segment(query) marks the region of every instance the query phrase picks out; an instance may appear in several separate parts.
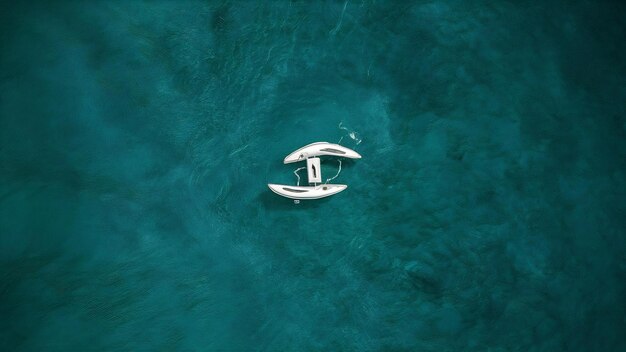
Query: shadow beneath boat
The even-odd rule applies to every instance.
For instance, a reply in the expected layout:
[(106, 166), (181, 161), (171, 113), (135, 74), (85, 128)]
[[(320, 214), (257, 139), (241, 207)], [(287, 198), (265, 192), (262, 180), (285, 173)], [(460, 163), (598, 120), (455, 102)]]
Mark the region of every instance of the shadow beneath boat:
[(261, 192), (256, 198), (263, 207), (269, 210), (282, 210), (286, 211), (314, 209), (319, 207), (331, 201), (332, 196), (320, 199), (306, 200), (300, 200), (299, 204), (295, 204), (293, 199), (286, 198), (278, 195), (267, 189), (267, 192)]

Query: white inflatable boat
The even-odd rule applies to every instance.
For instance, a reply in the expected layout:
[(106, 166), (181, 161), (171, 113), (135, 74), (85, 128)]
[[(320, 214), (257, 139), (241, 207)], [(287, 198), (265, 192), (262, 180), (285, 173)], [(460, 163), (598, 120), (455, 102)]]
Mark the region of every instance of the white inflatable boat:
[(305, 146), (289, 154), (284, 160), (284, 164), (287, 164), (306, 160), (307, 166), (306, 165), (309, 186), (300, 186), (297, 171), (305, 167), (298, 169), (294, 172), (298, 178), (298, 185), (294, 186), (290, 185), (272, 184), (268, 184), (269, 189), (277, 194), (287, 198), (293, 199), (297, 202), (300, 200), (324, 198), (338, 193), (346, 189), (348, 185), (338, 184), (328, 184), (328, 182), (338, 176), (341, 171), (341, 160), (339, 160), (339, 169), (338, 174), (323, 183), (321, 172), (321, 162), (319, 156), (335, 156), (341, 158), (361, 159), (361, 155), (350, 149), (337, 144), (325, 142), (317, 142)]

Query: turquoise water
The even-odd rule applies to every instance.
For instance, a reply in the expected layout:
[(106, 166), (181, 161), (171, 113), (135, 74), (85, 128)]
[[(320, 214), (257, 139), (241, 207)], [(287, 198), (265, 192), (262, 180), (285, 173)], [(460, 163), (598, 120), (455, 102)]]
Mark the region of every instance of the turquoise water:
[[(0, 16), (0, 349), (8, 351), (460, 351), (626, 351), (626, 36), (625, 6), (610, 2), (556, 1), (530, 2), (433, 1), (391, 2), (369, 0), (341, 2), (108, 2), (2, 5)], [(363, 154), (361, 161), (345, 162), (336, 182), (350, 185), (347, 190), (328, 199), (295, 204), (268, 191), (267, 182), (295, 184), (294, 165), (282, 165), (283, 156), (306, 144), (322, 140), (338, 142)], [(329, 159), (322, 164), (325, 178), (336, 174), (337, 164)]]

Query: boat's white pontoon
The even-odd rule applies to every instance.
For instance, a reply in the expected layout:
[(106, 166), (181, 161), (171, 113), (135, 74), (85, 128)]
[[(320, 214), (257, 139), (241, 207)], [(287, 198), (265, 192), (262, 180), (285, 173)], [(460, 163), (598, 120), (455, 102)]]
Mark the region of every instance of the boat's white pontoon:
[(325, 142), (317, 142), (305, 146), (291, 153), (284, 160), (284, 164), (292, 163), (304, 160), (311, 157), (322, 156), (333, 156), (354, 159), (360, 159), (362, 156), (355, 151), (337, 144)]
[(348, 185), (336, 184), (322, 184), (315, 186), (295, 186), (275, 184), (268, 184), (269, 188), (275, 193), (282, 196), (296, 200), (315, 199), (323, 198), (329, 196), (336, 194), (346, 189)]
[(307, 173), (309, 186), (299, 186), (299, 177), (296, 170), (296, 176), (298, 176), (298, 186), (275, 184), (268, 184), (268, 187), (275, 193), (284, 197), (290, 198), (295, 200), (316, 199), (322, 198), (336, 194), (346, 189), (348, 185), (338, 184), (328, 184), (328, 182), (338, 176), (341, 170), (341, 159), (337, 175), (327, 180), (326, 183), (322, 183), (321, 168), (320, 158), (316, 156), (335, 156), (345, 158), (360, 159), (361, 155), (354, 151), (341, 145), (324, 142), (318, 142), (310, 144), (295, 151), (287, 156), (284, 160), (285, 164), (306, 160), (307, 164)]

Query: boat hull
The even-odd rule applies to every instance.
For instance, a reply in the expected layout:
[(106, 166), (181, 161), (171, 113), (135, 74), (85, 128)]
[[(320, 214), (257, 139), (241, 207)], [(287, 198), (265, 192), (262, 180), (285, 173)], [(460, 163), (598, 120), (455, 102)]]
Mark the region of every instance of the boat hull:
[(336, 184), (323, 184), (316, 186), (296, 186), (276, 184), (268, 184), (268, 186), (274, 193), (287, 198), (300, 200), (324, 198), (338, 193), (346, 189), (348, 185)]
[(284, 164), (292, 163), (306, 160), (307, 158), (319, 156), (333, 156), (354, 159), (360, 159), (361, 155), (355, 151), (337, 144), (325, 142), (317, 142), (305, 146), (289, 154), (284, 160)]

